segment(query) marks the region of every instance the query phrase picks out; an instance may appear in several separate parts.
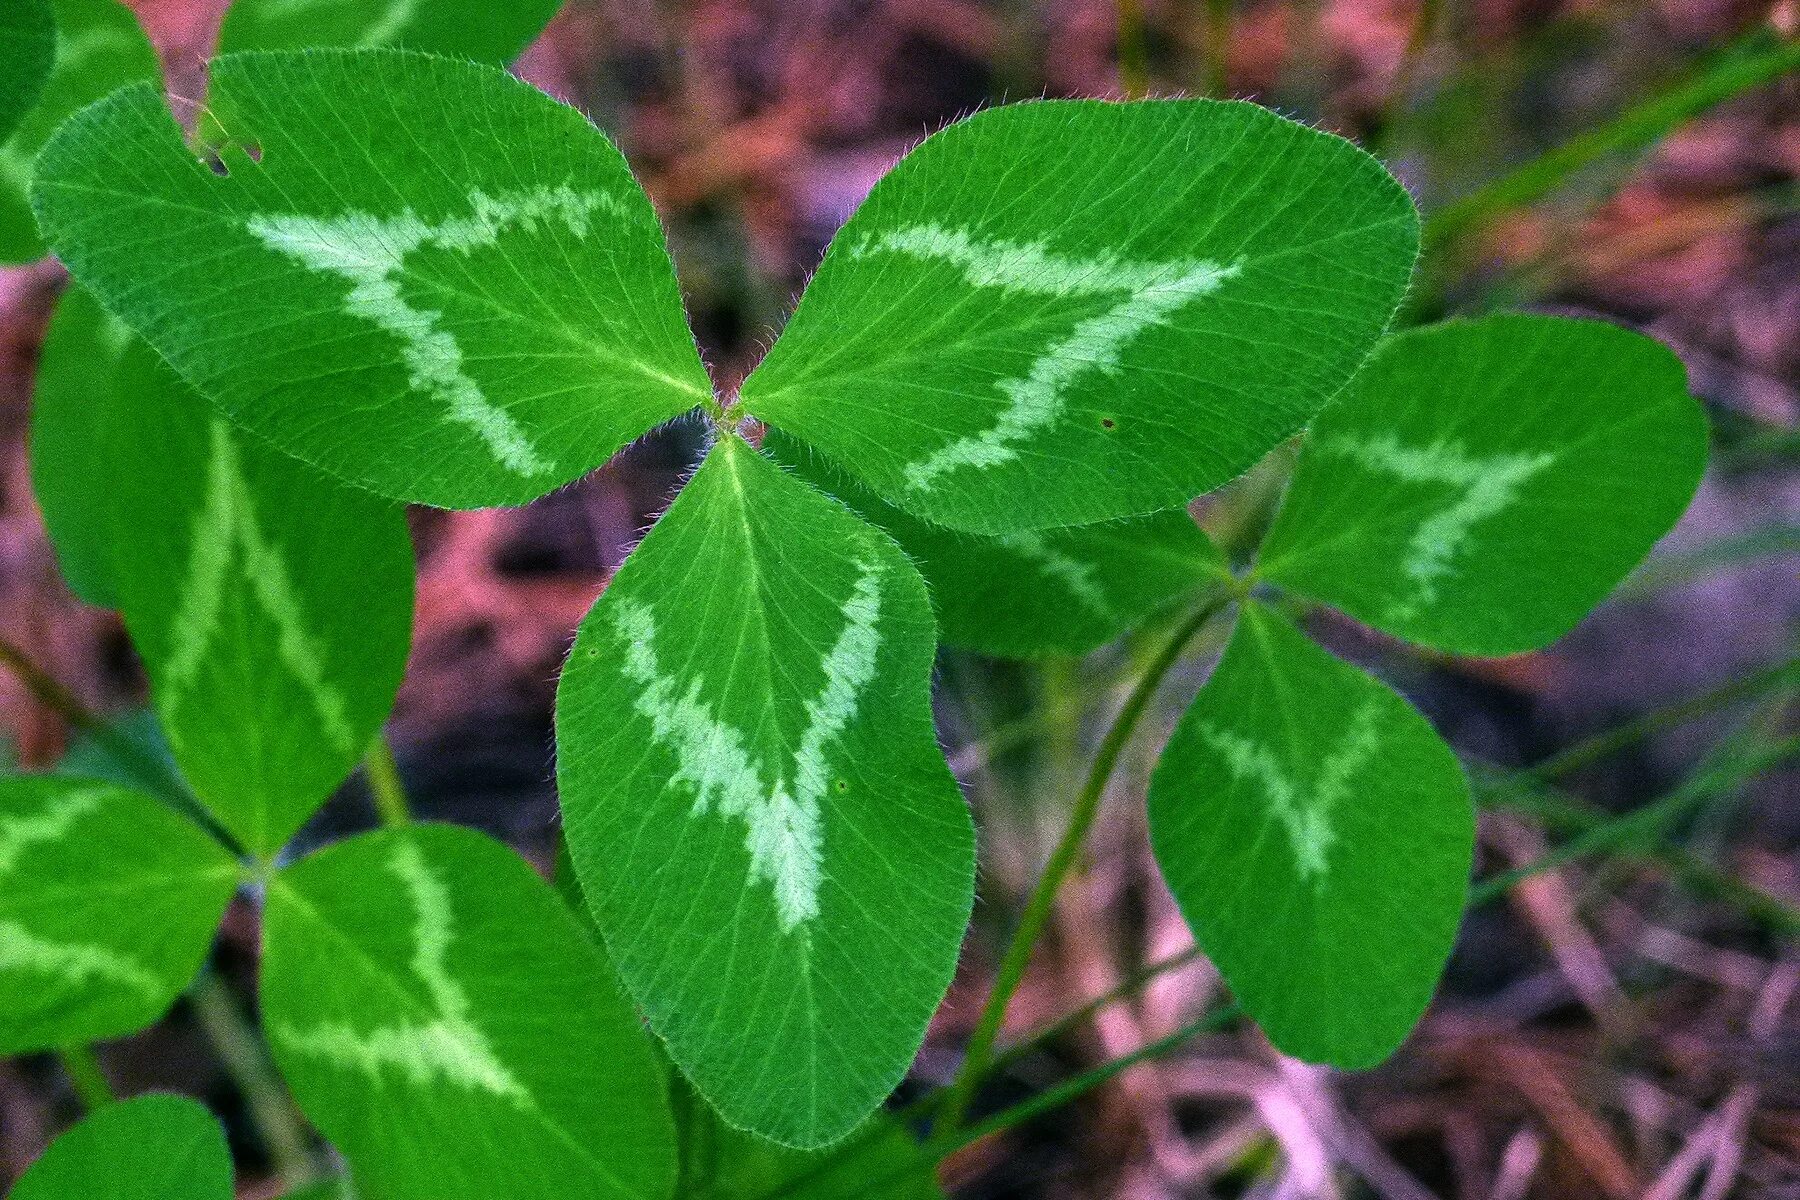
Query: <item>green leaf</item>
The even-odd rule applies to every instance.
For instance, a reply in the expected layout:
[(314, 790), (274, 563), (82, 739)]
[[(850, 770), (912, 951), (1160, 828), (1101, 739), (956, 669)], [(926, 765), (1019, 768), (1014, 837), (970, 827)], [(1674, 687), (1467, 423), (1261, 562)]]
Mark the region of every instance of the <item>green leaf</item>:
[(219, 845), (191, 823), (143, 794), (102, 782), (43, 776), (0, 779), (0, 1056), (122, 1036), (156, 1022), (191, 981), (211, 943), (219, 920), (238, 883), (238, 865)]
[(710, 386), (685, 323), (659, 222), (616, 149), (578, 113), (496, 69), (396, 50), (239, 54), (214, 61), (208, 112), (229, 138), (217, 175), (184, 147), (180, 130), (151, 88), (128, 89), (81, 113), (42, 155), (33, 201), (52, 242), (75, 276), (192, 382), (253, 433), (336, 476), (392, 497), (457, 508), (527, 501), (593, 468), (630, 440), (708, 397)]
[(484, 62), (511, 62), (538, 34), (560, 6), (561, 0), (508, 0), (507, 4), (484, 0), (235, 0), (226, 14), (218, 41), (220, 53), (254, 50), (295, 50), (314, 47), (366, 47), (395, 46)]
[(1637, 565), (1686, 508), (1704, 469), (1707, 435), (1704, 414), (1688, 394), (1681, 362), (1660, 343), (1605, 323), (1510, 314), (1442, 325), (1394, 336), (1312, 426), (1287, 498), (1262, 551), (1259, 575), (1408, 640), (1460, 653), (1498, 655), (1538, 648), (1565, 634)]
[(733, 437), (724, 438), (622, 569), (582, 625), (558, 691), (558, 776), (570, 853), (616, 968), (681, 1069), (732, 1124), (798, 1147), (823, 1145), (853, 1130), (900, 1081), (951, 978), (972, 902), (973, 838), (969, 815), (933, 736), (928, 689), (935, 637), (924, 583), (891, 541)]
[(693, 1113), (684, 1137), (688, 1152), (686, 1180), (689, 1194), (697, 1200), (762, 1200), (775, 1195), (787, 1200), (944, 1200), (945, 1193), (937, 1183), (933, 1158), (922, 1155), (919, 1140), (885, 1113), (876, 1115), (845, 1144), (820, 1151), (786, 1147), (732, 1128), (701, 1105)]
[(152, 1094), (105, 1106), (57, 1138), (10, 1192), (11, 1200), (232, 1200), (232, 1161), (220, 1122), (202, 1105), (179, 1096)]
[(1459, 924), (1472, 863), (1473, 811), (1459, 763), (1422, 716), (1385, 686), (1320, 649), (1283, 617), (1254, 605), (1246, 611), (1215, 673), (1179, 724), (1152, 777), (1149, 799), (1152, 847), (1162, 872), (1204, 951), (1278, 1048), (1298, 1057), (1354, 1069), (1380, 1062), (1405, 1038), (1431, 997)]
[(366, 1200), (553, 1200), (668, 1196), (674, 1182), (674, 1137), (663, 1080), (642, 1027), (616, 990), (609, 967), (550, 887), (510, 850), (473, 831), (441, 824), (362, 835), (318, 852), (278, 874), (269, 891), (262, 986), (265, 1022), (278, 1065), (305, 1112), (344, 1155)]
[(7, 86), (0, 94), (0, 144), (4, 142), (36, 103), (51, 72), (55, 57), (56, 33), (53, 13), (48, 0), (13, 0), (0, 15), (0, 79), (6, 80)]
[(64, 777), (101, 780), (144, 793), (171, 805), (191, 800), (154, 712), (146, 708), (133, 708), (104, 718), (98, 726), (77, 732), (62, 757), (55, 764), (54, 773)]
[(1407, 194), (1376, 161), (1345, 142), (1244, 102), (1170, 101), (1048, 101), (990, 109), (928, 138), (881, 181), (836, 238), (783, 335), (741, 391), (748, 411), (818, 447), (888, 500), (939, 524), (987, 534), (1078, 524), (1176, 507), (1239, 474), (1304, 423), (1346, 381), (1374, 344), (1402, 297), (1417, 250), (1418, 220)]
[(350, 772), (391, 707), (409, 650), (413, 573), (410, 539), (400, 507), (336, 483), (236, 432), (136, 339), (119, 371), (107, 436), (97, 449), (110, 477), (114, 582), (128, 630), (148, 669), (154, 706), (182, 774), (212, 813), (249, 851), (266, 857), (280, 848)]
[[(147, 80), (147, 95), (160, 86), (160, 67), (155, 54), (131, 10), (116, 0), (51, 0), (55, 21), (55, 65), (38, 94), (36, 106), (24, 114), (11, 138), (0, 145), (0, 264), (26, 262), (42, 256), (46, 249), (27, 199), (36, 154), (66, 117), (124, 84)], [(19, 0), (7, 0), (11, 9)]]
[(62, 298), (40, 362), (31, 449), (34, 488), (66, 576), (84, 598), (120, 609), (153, 679), (153, 700), (180, 768), (220, 822), (252, 851), (265, 855), (279, 848), (350, 770), (391, 706), (408, 651), (412, 586), (411, 547), (399, 507), (342, 485), (237, 433), (87, 293), (73, 288)]
[[(33, 492), (46, 523), (63, 577), (78, 597), (101, 608), (119, 607), (113, 580), (113, 488), (118, 466), (107, 451), (109, 417), (129, 399), (118, 394), (118, 371), (133, 335), (82, 289), (72, 286), (60, 297), (42, 346), (37, 370), (31, 423), (30, 463)], [(139, 454), (154, 454), (154, 448), (144, 447)]]
[(886, 503), (799, 441), (771, 430), (764, 446), (773, 456), (892, 536), (920, 570), (930, 590), (943, 643), (1001, 657), (1027, 658), (1046, 654), (1081, 655), (1114, 639), (1158, 609), (1227, 571), (1221, 555), (1184, 509), (1086, 526), (988, 536), (963, 533), (924, 522)]

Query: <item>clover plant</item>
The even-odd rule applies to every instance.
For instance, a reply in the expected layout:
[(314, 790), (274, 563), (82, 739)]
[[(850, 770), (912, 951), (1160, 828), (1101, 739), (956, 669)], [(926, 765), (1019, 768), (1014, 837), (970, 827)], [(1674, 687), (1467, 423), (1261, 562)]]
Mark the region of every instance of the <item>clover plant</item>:
[[(1465, 654), (1513, 654), (1560, 637), (1629, 572), (1686, 506), (1704, 463), (1705, 426), (1675, 357), (1645, 337), (1589, 321), (1506, 315), (1389, 334), (1418, 255), (1419, 221), (1405, 189), (1354, 145), (1241, 101), (1039, 101), (982, 111), (934, 134), (896, 164), (837, 235), (783, 332), (736, 394), (717, 394), (686, 324), (662, 225), (618, 150), (577, 111), (470, 57), (507, 58), (550, 6), (402, 5), (374, 19), (351, 4), (240, 0), (192, 135), (166, 106), (147, 49), (109, 0), (56, 0), (64, 33), (51, 69), (41, 5), (0, 27), (0, 52), (47, 85), (0, 161), (4, 183), (59, 121), (30, 174), (35, 226), (0, 210), (8, 250), (33, 254), (39, 233), (73, 276), (45, 344), (32, 445), (36, 487), (70, 584), (124, 616), (182, 783), (161, 792), (56, 775), (0, 782), (0, 1049), (11, 1054), (122, 1035), (153, 1022), (187, 986), (239, 888), (262, 904), (261, 1020), (283, 1078), (366, 1197), (670, 1197), (704, 1126), (715, 1195), (804, 1194), (813, 1151), (863, 1128), (904, 1166), (911, 1135), (876, 1112), (904, 1077), (955, 972), (975, 893), (975, 827), (933, 730), (930, 677), (938, 641), (1007, 657), (1080, 653), (1140, 628), (1236, 621), (1223, 657), (1161, 754), (1147, 797), (1154, 856), (1201, 946), (1278, 1049), (1313, 1061), (1362, 1068), (1390, 1055), (1425, 1009), (1456, 934), (1471, 871), (1473, 813), (1459, 761), (1406, 699), (1313, 641), (1295, 612), (1324, 604), (1408, 643)], [(388, 828), (299, 855), (293, 838), (378, 735), (406, 662), (413, 580), (403, 503), (463, 508), (526, 503), (588, 473), (654, 427), (696, 411), (707, 428), (705, 457), (581, 623), (557, 692), (557, 770), (573, 907), (511, 851), (477, 832), (430, 824)], [(58, 1142), (16, 1192), (29, 1200), (84, 1195), (120, 1172), (119, 1196), (228, 1195), (218, 1129), (190, 1104), (160, 1096), (108, 1108)], [(1183, 510), (1305, 430), (1294, 478), (1266, 540), (1234, 566)], [(175, 1183), (141, 1167), (150, 1145), (190, 1173)]]

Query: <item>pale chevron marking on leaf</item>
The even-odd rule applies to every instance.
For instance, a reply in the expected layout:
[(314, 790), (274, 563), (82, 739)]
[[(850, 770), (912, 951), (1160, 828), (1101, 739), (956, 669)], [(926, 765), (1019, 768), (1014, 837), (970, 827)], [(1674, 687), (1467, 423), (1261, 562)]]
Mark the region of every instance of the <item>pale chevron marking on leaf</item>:
[(1554, 454), (1501, 454), (1473, 458), (1463, 446), (1445, 440), (1425, 447), (1404, 446), (1389, 434), (1363, 438), (1340, 437), (1321, 441), (1317, 450), (1334, 456), (1348, 458), (1371, 470), (1388, 474), (1408, 483), (1441, 485), (1461, 493), (1450, 506), (1439, 510), (1422, 523), (1411, 539), (1403, 571), (1415, 586), (1413, 597), (1390, 604), (1389, 619), (1407, 619), (1436, 600), (1439, 581), (1450, 572), (1473, 527), (1513, 505), (1520, 487), (1554, 461)]
[(823, 663), (825, 682), (818, 695), (803, 705), (809, 721), (799, 740), (792, 785), (776, 787), (762, 831), (752, 824), (751, 856), (770, 862), (804, 861), (810, 868), (805, 874), (787, 873), (771, 877), (786, 929), (818, 914), (817, 896), (822, 852), (819, 810), (831, 778), (825, 751), (855, 717), (862, 693), (873, 680), (881, 638), (876, 628), (881, 609), (879, 568), (871, 562), (859, 561), (859, 576), (842, 610), (845, 624)]
[(387, 1070), (397, 1071), (415, 1086), (427, 1087), (440, 1080), (471, 1090), (493, 1094), (524, 1108), (533, 1104), (526, 1088), (499, 1059), (485, 1034), (470, 1021), (471, 1001), (448, 969), (448, 953), (455, 929), (447, 886), (429, 868), (414, 842), (400, 841), (388, 866), (411, 900), (416, 914), (415, 946), (410, 968), (426, 990), (429, 1019), (362, 1030), (338, 1021), (307, 1027), (281, 1025), (277, 1031), (284, 1044), (299, 1053), (313, 1055), (366, 1075), (374, 1086), (381, 1087)]
[(993, 426), (976, 435), (960, 437), (904, 469), (909, 487), (927, 490), (941, 474), (956, 468), (994, 466), (1017, 458), (1017, 446), (1061, 417), (1066, 389), (1087, 372), (1116, 372), (1122, 350), (1146, 329), (1161, 324), (1192, 301), (1209, 294), (1239, 273), (1239, 265), (1196, 260), (1156, 263), (1128, 261), (1106, 253), (1085, 260), (1052, 252), (1046, 243), (975, 239), (966, 232), (932, 222), (901, 228), (873, 236), (848, 250), (852, 258), (887, 252), (956, 266), (970, 286), (1060, 298), (1122, 296), (1116, 306), (1078, 323), (1067, 336), (1049, 346), (1024, 376), (1000, 380), (997, 386), (1009, 402)]
[[(389, 0), (380, 17), (368, 26), (356, 45), (363, 47), (383, 47), (394, 42), (416, 15), (419, 0)], [(265, 0), (261, 7), (264, 16), (279, 19), (287, 19), (311, 14), (326, 8), (344, 9), (358, 7), (356, 0), (337, 0), (323, 3), (319, 0)]]
[(34, 846), (53, 844), (63, 839), (75, 825), (101, 807), (103, 793), (97, 789), (53, 793), (42, 808), (34, 812), (13, 816), (0, 822), (0, 880), (10, 875), (25, 852)]
[(654, 737), (674, 754), (678, 764), (673, 778), (695, 788), (694, 811), (701, 815), (712, 809), (745, 822), (752, 880), (771, 885), (784, 931), (792, 931), (817, 915), (823, 853), (820, 807), (830, 782), (826, 749), (854, 719), (862, 694), (874, 677), (880, 637), (876, 627), (881, 613), (880, 567), (871, 560), (858, 560), (859, 575), (842, 610), (844, 626), (823, 660), (824, 682), (818, 695), (803, 704), (808, 721), (797, 743), (792, 775), (766, 784), (740, 730), (719, 720), (699, 696), (700, 681), (690, 679), (685, 690), (661, 670), (656, 650), (657, 624), (649, 606), (623, 595), (610, 599), (615, 628), (626, 645), (622, 669), (641, 688), (633, 708), (651, 723)]
[(1078, 601), (1096, 615), (1109, 619), (1115, 616), (1115, 610), (1099, 582), (1095, 565), (1064, 553), (1052, 546), (1039, 533), (1018, 533), (998, 537), (1000, 544), (1035, 562), (1046, 574), (1062, 583)]
[(1331, 818), (1334, 810), (1347, 794), (1353, 773), (1366, 763), (1377, 746), (1377, 713), (1374, 703), (1366, 703), (1354, 713), (1342, 737), (1320, 763), (1311, 787), (1304, 790), (1266, 747), (1218, 724), (1204, 724), (1199, 731), (1204, 742), (1224, 760), (1235, 782), (1257, 786), (1285, 832), (1301, 877), (1319, 886), (1328, 872), (1328, 854), (1338, 838)]
[(45, 940), (13, 920), (0, 920), (0, 970), (16, 970), (51, 976), (77, 987), (98, 983), (119, 985), (149, 997), (159, 997), (163, 991), (163, 982), (139, 961), (106, 946)]
[(390, 0), (380, 19), (370, 25), (358, 43), (361, 47), (380, 47), (395, 42), (416, 14), (419, 0)]
[(478, 189), (469, 195), (473, 215), (429, 223), (407, 208), (397, 216), (384, 218), (356, 210), (332, 219), (301, 215), (253, 216), (246, 228), (264, 244), (313, 270), (335, 274), (352, 283), (346, 309), (399, 339), (411, 389), (436, 396), (448, 403), (450, 418), (474, 431), (499, 463), (522, 475), (540, 475), (552, 470), (517, 421), (505, 409), (490, 402), (464, 370), (462, 349), (453, 335), (442, 327), (442, 312), (413, 305), (401, 291), (398, 275), (407, 255), (427, 246), (463, 253), (495, 245), (508, 228), (559, 220), (577, 237), (586, 237), (594, 214), (619, 211), (619, 200), (601, 192), (578, 192), (565, 185), (491, 197)]
[(263, 537), (232, 433), (223, 420), (212, 423), (207, 490), (193, 527), (189, 566), (180, 604), (170, 628), (171, 649), (162, 672), (161, 687), (169, 702), (178, 702), (195, 679), (222, 624), (234, 555), (242, 556), (242, 572), (251, 593), (278, 630), (277, 649), (283, 664), (313, 702), (323, 732), (341, 754), (357, 748), (341, 694), (328, 681), (324, 658), (304, 619), (286, 564), (279, 551)]

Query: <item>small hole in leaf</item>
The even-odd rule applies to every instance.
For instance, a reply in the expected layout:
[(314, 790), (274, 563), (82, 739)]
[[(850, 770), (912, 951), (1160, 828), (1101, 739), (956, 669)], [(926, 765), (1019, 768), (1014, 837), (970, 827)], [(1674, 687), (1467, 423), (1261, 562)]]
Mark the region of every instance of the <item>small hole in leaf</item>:
[(847, 780), (840, 779), (835, 782), (835, 788), (838, 793), (845, 793), (850, 789)]
[(204, 161), (214, 174), (223, 177), (230, 177), (232, 168), (231, 156), (240, 155), (251, 163), (258, 164), (262, 161), (263, 151), (259, 143), (250, 142), (241, 144), (226, 144), (218, 146), (205, 155)]
[(1116, 421), (1110, 417), (1103, 417), (1100, 423), (1103, 429), (1108, 430), (1114, 429), (1116, 425)]

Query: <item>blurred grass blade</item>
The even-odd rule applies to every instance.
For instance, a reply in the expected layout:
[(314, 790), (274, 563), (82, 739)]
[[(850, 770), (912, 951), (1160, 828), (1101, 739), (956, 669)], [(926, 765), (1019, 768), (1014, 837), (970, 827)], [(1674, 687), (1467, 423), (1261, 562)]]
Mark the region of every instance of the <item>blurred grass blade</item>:
[(1629, 108), (1608, 123), (1582, 133), (1532, 159), (1501, 178), (1427, 217), (1423, 237), (1427, 249), (1437, 248), (1487, 222), (1496, 215), (1532, 203), (1556, 190), (1579, 172), (1609, 156), (1644, 150), (1695, 115), (1800, 68), (1800, 38), (1782, 37), (1760, 29), (1721, 51), (1710, 63), (1684, 79)]

